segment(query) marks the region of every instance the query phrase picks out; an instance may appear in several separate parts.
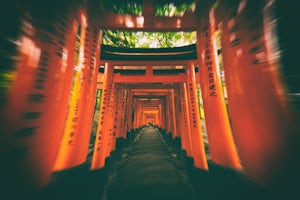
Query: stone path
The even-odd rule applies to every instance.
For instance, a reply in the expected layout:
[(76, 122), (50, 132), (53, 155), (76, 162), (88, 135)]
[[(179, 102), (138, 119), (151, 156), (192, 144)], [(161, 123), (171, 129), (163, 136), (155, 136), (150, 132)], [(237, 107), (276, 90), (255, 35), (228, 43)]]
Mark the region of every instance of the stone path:
[(114, 171), (116, 173), (111, 174), (105, 187), (105, 191), (102, 200), (128, 199), (132, 200), (137, 199), (144, 199), (142, 200), (151, 199), (170, 199), (174, 200), (179, 199), (183, 199), (187, 200), (191, 199), (195, 199), (193, 188), (188, 182), (188, 178), (184, 171), (176, 166), (176, 155), (171, 152), (169, 148), (165, 143), (161, 135), (158, 130), (152, 127), (145, 127), (135, 140), (127, 154), (123, 154), (123, 158), (119, 169)]

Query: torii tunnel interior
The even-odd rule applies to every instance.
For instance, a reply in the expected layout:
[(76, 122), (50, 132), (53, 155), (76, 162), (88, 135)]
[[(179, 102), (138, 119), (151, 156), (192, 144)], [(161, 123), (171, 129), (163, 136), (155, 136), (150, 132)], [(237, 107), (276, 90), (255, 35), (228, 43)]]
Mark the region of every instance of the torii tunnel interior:
[[(50, 1), (28, 0), (11, 0), (1, 4), (0, 79), (0, 107), (1, 199), (171, 199), (286, 199), (299, 193), (300, 180), (299, 81), (300, 76), (295, 44), (290, 39), (297, 37), (294, 25), (290, 23), (298, 11), (293, 3), (280, 0), (264, 0), (260, 1), (240, 0), (211, 1), (207, 0), (147, 0), (113, 1), (99, 0), (54, 0)], [(142, 48), (120, 47), (102, 43), (103, 29), (116, 31), (165, 32), (196, 32), (196, 42), (188, 45), (164, 48)], [(194, 9), (178, 16), (157, 16), (155, 12), (156, 4), (178, 5), (186, 2), (193, 3)], [(111, 3), (118, 9), (118, 5), (140, 5), (142, 11), (137, 14), (115, 13), (106, 6)]]

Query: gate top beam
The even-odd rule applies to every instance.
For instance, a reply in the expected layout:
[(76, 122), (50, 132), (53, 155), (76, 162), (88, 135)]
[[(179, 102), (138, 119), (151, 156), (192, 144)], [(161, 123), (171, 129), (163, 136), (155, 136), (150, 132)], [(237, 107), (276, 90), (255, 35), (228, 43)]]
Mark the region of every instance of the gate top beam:
[[(196, 30), (199, 24), (197, 18), (199, 9), (197, 9), (199, 0), (195, 0), (196, 4), (196, 8), (195, 12), (185, 12), (183, 16), (155, 16), (155, 1), (151, 0), (143, 1), (142, 15), (118, 14), (114, 13), (113, 10), (106, 9), (103, 5), (101, 1), (96, 2), (91, 0), (89, 4), (89, 11), (92, 22), (100, 28), (115, 30), (136, 31), (192, 31)], [(100, 20), (104, 18), (106, 20)]]

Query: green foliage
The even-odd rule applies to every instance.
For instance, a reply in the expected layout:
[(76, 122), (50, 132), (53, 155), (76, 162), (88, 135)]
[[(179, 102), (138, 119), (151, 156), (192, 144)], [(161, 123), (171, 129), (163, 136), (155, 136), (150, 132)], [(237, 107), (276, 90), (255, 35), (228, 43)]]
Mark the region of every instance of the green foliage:
[[(195, 5), (194, 0), (175, 0), (170, 3), (170, 1), (158, 0), (159, 1), (155, 1), (155, 15), (158, 16), (181, 16), (187, 11), (193, 11), (195, 7)], [(142, 14), (143, 0), (102, 0), (102, 3), (105, 9), (113, 10), (115, 13), (120, 14), (143, 15)]]
[(100, 89), (98, 89), (96, 95), (94, 111), (94, 115), (92, 123), (91, 135), (88, 150), (87, 161), (90, 162), (91, 162), (95, 142), (97, 133), (98, 123), (100, 115), (100, 111), (101, 101), (102, 90)]
[(12, 85), (14, 78), (15, 80), (15, 76), (16, 76), (14, 71), (0, 71), (0, 105), (6, 100), (9, 90), (9, 89)]
[(155, 16), (170, 16), (168, 17), (175, 16), (183, 16), (186, 11), (192, 11), (195, 9), (195, 5), (193, 1), (186, 1), (188, 2), (174, 3), (157, 3), (155, 6)]
[(142, 13), (142, 1), (140, 0), (126, 0), (128, 1), (120, 0), (104, 0), (103, 3), (105, 9), (109, 9), (114, 11), (117, 14), (124, 14), (137, 15), (141, 15)]
[(103, 30), (103, 44), (117, 47), (138, 48), (165, 48), (183, 46), (196, 43), (196, 32), (129, 32), (119, 31)]

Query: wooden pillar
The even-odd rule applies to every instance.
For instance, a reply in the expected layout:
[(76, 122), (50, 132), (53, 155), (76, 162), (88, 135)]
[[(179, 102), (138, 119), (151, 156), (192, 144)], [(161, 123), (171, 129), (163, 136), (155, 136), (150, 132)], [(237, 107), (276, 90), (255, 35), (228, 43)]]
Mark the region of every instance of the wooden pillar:
[(126, 131), (130, 131), (133, 127), (134, 118), (133, 111), (134, 113), (133, 106), (133, 98), (131, 89), (128, 89), (127, 104), (127, 120), (128, 118), (126, 126), (127, 127)]
[(146, 125), (147, 124), (147, 120), (150, 118), (148, 118), (149, 116), (144, 108), (142, 114), (143, 119), (141, 125)]
[(190, 117), (189, 112), (189, 108), (187, 94), (186, 85), (187, 84), (184, 83), (180, 84), (180, 97), (182, 105), (183, 120), (184, 128), (181, 134), (183, 143), (187, 144), (186, 145), (186, 150), (187, 156), (192, 157), (193, 157), (193, 150), (191, 134)]
[(163, 98), (163, 100), (161, 104), (162, 108), (161, 106), (162, 110), (162, 111), (161, 115), (162, 113), (163, 124), (165, 129), (168, 129), (168, 124), (167, 115), (168, 117), (166, 103), (166, 98)]
[(139, 127), (145, 123), (146, 119), (146, 117), (144, 109), (141, 108), (140, 111), (140, 118)]
[[(84, 56), (84, 52), (90, 50), (89, 47), (85, 43), (87, 20), (85, 13), (80, 13), (80, 16), (78, 17), (80, 20), (76, 27), (77, 38), (75, 46), (75, 54), (74, 58), (75, 62), (74, 65), (72, 85), (70, 90), (67, 92), (70, 92), (69, 101), (67, 104), (69, 104), (68, 113), (65, 123), (65, 127), (61, 141), (60, 147), (57, 156), (53, 170), (55, 171), (73, 167), (77, 165), (81, 164), (85, 161), (87, 149), (87, 145), (84, 152), (80, 152), (80, 155), (75, 155), (79, 152), (77, 151), (81, 146), (82, 134), (78, 132), (81, 118), (80, 114), (81, 110), (80, 106), (82, 99), (83, 95), (83, 91), (86, 93), (85, 87), (87, 87), (88, 83), (87, 79), (84, 80), (80, 78), (85, 75), (83, 69), (85, 68), (84, 63), (85, 59)], [(89, 133), (86, 135), (89, 136)], [(88, 142), (88, 138), (86, 141)], [(88, 73), (88, 71), (85, 72)]]
[(101, 39), (100, 30), (95, 27), (91, 27), (86, 29), (86, 35), (85, 58), (83, 73), (83, 82), (81, 94), (81, 98), (79, 106), (79, 122), (77, 131), (79, 136), (77, 140), (75, 153), (72, 155), (76, 157), (77, 165), (85, 162), (88, 153), (88, 149), (91, 133), (92, 123), (94, 111), (95, 101), (97, 88), (97, 79), (99, 68), (96, 61), (100, 54), (100, 43)]
[(132, 106), (132, 115), (131, 113), (133, 121), (132, 122), (132, 127), (133, 129), (136, 128), (137, 124), (137, 117), (136, 113), (137, 111), (136, 100), (132, 98), (133, 105)]
[(116, 101), (115, 118), (114, 133), (115, 131), (116, 138), (120, 137), (124, 137), (123, 136), (121, 132), (123, 119), (124, 119), (124, 107), (123, 103), (125, 94), (125, 90), (124, 86), (119, 84), (116, 89), (117, 89), (116, 94), (117, 96)]
[(128, 126), (127, 126), (129, 121), (131, 121), (131, 116), (129, 112), (128, 112), (130, 105), (128, 102), (129, 102), (129, 93), (127, 88), (125, 88), (125, 92), (122, 104), (123, 104), (124, 116), (124, 117), (122, 121), (122, 126), (121, 133), (124, 139), (125, 137), (126, 139), (126, 133), (128, 130)]
[(108, 63), (105, 63), (104, 70), (103, 90), (102, 92), (101, 103), (99, 121), (98, 125), (97, 132), (94, 149), (94, 152), (92, 160), (91, 169), (96, 169), (104, 167), (105, 163), (105, 159), (107, 155), (109, 135), (107, 131), (107, 125), (110, 121), (106, 120), (110, 118), (109, 108), (110, 104), (109, 100), (111, 97), (112, 88), (113, 74), (113, 68), (111, 65), (110, 67)]
[(115, 117), (116, 103), (116, 84), (115, 84), (112, 82), (110, 86), (110, 97), (108, 101), (108, 118), (106, 118), (107, 125), (105, 126), (107, 134), (108, 134), (108, 140), (107, 144), (108, 148), (107, 147), (106, 157), (110, 156), (110, 152), (114, 149), (116, 140), (116, 136), (114, 132)]
[(201, 127), (200, 118), (198, 110), (198, 106), (196, 96), (196, 80), (194, 66), (192, 62), (189, 62), (187, 66), (186, 67), (187, 83), (187, 87), (188, 103), (190, 120), (191, 134), (193, 153), (194, 163), (195, 167), (207, 170), (208, 168), (204, 146), (204, 142), (203, 141)]
[(144, 112), (141, 106), (141, 104), (139, 104), (138, 120), (138, 126), (136, 127), (141, 127), (143, 124), (143, 119), (142, 121), (144, 113)]
[(216, 46), (215, 27), (214, 10), (212, 9), (209, 14), (209, 7), (203, 13), (200, 23), (200, 27), (198, 31), (197, 41), (198, 41), (197, 49), (199, 61), (199, 71), (203, 101), (203, 105), (205, 113), (205, 119), (209, 144), (211, 159), (214, 163), (228, 167), (239, 169), (241, 168), (230, 125), (227, 111), (224, 99), (219, 70), (219, 66)]
[(172, 136), (174, 139), (177, 135), (176, 122), (175, 110), (174, 95), (174, 90), (170, 90), (169, 94), (170, 112), (171, 119), (172, 123), (171, 122), (172, 128)]
[(138, 99), (134, 99), (134, 109), (133, 107), (134, 111), (134, 124), (133, 128), (135, 129), (138, 128), (140, 121), (140, 105), (137, 100)]
[(276, 44), (276, 38), (268, 38), (268, 36), (273, 30), (268, 30), (270, 24), (264, 24), (265, 17), (264, 2), (248, 1), (233, 5), (228, 3), (221, 4), (218, 15), (222, 17), (220, 27), (222, 31), (222, 46), (223, 58), (228, 96), (229, 108), (233, 130), (239, 154), (244, 170), (248, 177), (258, 183), (265, 185), (269, 184), (274, 174), (278, 169), (279, 163), (283, 154), (283, 145), (287, 136), (290, 131), (290, 120), (287, 109), (287, 101), (280, 78), (281, 73), (278, 69), (277, 63), (274, 59), (280, 53), (268, 50), (270, 43)]
[(133, 106), (132, 110), (133, 116), (133, 124), (132, 128), (135, 129), (137, 127), (138, 119), (137, 113), (138, 111), (137, 112), (138, 108), (137, 103), (136, 104), (136, 99), (133, 99)]
[(183, 128), (182, 129), (183, 125), (184, 119), (182, 116), (182, 110), (181, 106), (180, 95), (179, 89), (177, 86), (174, 90), (174, 109), (176, 128), (176, 137), (181, 137), (181, 135)]
[(162, 114), (161, 104), (158, 105), (159, 115), (159, 121), (158, 126), (162, 128), (163, 127), (163, 123)]
[[(165, 101), (163, 103), (165, 110), (165, 115), (167, 116), (171, 116), (171, 112), (170, 101), (169, 95), (168, 93), (165, 97)], [(166, 128), (168, 133), (172, 131), (172, 121), (169, 117), (165, 117), (166, 123)]]
[(138, 106), (138, 118), (137, 116), (138, 120), (137, 127), (136, 128), (140, 127), (142, 123), (143, 109), (142, 111), (141, 106)]
[[(5, 96), (6, 102), (1, 102), (1, 110), (5, 117), (1, 113), (0, 122), (1, 132), (0, 136), (1, 156), (5, 155), (0, 171), (3, 172), (2, 167), (7, 167), (7, 172), (8, 178), (1, 176), (6, 181), (4, 184), (14, 183), (13, 187), (16, 194), (19, 190), (29, 190), (43, 187), (50, 180), (53, 167), (55, 162), (63, 132), (65, 120), (67, 116), (71, 85), (74, 68), (75, 48), (77, 28), (80, 25), (84, 27), (83, 21), (80, 20), (80, 16), (85, 16), (84, 10), (77, 4), (67, 7), (63, 3), (60, 8), (51, 8), (50, 14), (45, 17), (43, 10), (48, 8), (42, 6), (41, 12), (31, 13), (26, 9), (34, 5), (28, 3), (25, 8), (22, 4), (18, 4), (18, 13), (21, 12), (20, 16), (24, 17), (17, 20), (20, 25), (20, 30), (17, 24), (10, 24), (15, 27), (18, 32), (18, 38), (10, 39), (11, 36), (4, 38), (10, 40), (18, 46), (16, 55), (5, 55), (13, 61), (10, 65), (15, 66), (14, 77), (8, 90), (7, 96)], [(4, 160), (7, 156), (8, 160)]]
[(155, 114), (155, 118), (154, 125), (158, 125), (160, 122), (159, 114), (159, 110), (157, 110), (157, 112)]

